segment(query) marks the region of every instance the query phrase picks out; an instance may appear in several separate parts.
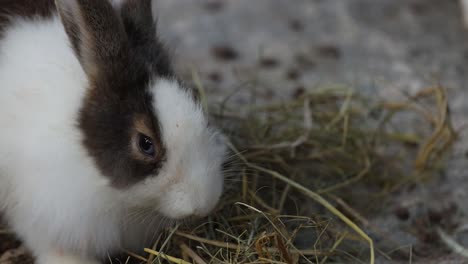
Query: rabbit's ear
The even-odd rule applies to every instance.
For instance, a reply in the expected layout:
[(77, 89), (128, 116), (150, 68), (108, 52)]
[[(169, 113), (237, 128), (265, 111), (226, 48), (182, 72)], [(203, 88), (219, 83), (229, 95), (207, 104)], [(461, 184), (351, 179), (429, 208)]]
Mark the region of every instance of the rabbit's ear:
[(157, 33), (157, 18), (153, 15), (154, 13), (153, 7), (155, 6), (155, 0), (120, 0), (120, 5), (118, 9), (128, 38), (128, 42), (133, 55), (141, 61), (144, 61), (146, 66), (156, 75), (170, 77), (173, 75), (172, 66), (165, 47), (163, 43), (161, 42)]
[(124, 0), (121, 6), (121, 15), (123, 20), (127, 27), (132, 27), (140, 31), (142, 31), (137, 33), (147, 36), (154, 36), (156, 33), (155, 21), (153, 17), (152, 10), (152, 0)]
[(127, 37), (122, 21), (111, 4), (106, 0), (56, 0), (56, 5), (66, 32), (73, 48), (83, 68), (88, 75), (94, 76), (106, 70), (106, 66), (112, 63), (121, 62), (122, 56), (126, 55)]

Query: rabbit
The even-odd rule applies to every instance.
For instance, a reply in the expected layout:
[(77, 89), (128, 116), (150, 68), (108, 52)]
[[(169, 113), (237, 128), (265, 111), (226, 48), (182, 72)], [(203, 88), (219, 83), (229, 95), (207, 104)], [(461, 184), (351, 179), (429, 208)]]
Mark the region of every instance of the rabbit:
[(3, 0), (0, 5), (0, 209), (8, 224), (24, 242), (39, 264), (85, 264), (98, 263), (120, 249), (141, 250), (162, 228), (179, 221), (204, 217), (211, 213), (217, 205), (223, 192), (223, 170), (227, 149), (226, 140), (221, 131), (212, 125), (203, 109), (195, 91), (187, 86), (175, 75), (169, 54), (157, 35), (156, 20), (152, 13), (155, 3), (150, 0)]

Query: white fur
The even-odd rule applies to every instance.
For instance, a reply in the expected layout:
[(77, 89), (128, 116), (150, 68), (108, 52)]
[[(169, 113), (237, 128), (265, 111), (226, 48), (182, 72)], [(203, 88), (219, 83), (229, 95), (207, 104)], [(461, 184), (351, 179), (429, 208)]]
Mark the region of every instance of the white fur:
[[(192, 95), (178, 86), (177, 81), (159, 80), (152, 85), (152, 90), (155, 108), (161, 127), (163, 139), (167, 149), (167, 161), (160, 171), (157, 177), (149, 178), (147, 184), (138, 186), (136, 192), (144, 196), (153, 195), (151, 190), (157, 190), (163, 193), (158, 199), (158, 205), (162, 213), (167, 216), (178, 219), (193, 215), (205, 216), (215, 206), (222, 192), (221, 164), (224, 158), (224, 145), (216, 145), (217, 133), (209, 130), (200, 105), (194, 103)], [(165, 189), (159, 190), (158, 186), (165, 186)]]
[(82, 136), (75, 123), (88, 85), (87, 77), (73, 53), (58, 16), (47, 20), (28, 20), (16, 19), (4, 33), (4, 37), (0, 41), (0, 124), (0, 210), (4, 210), (8, 222), (38, 258), (40, 264), (61, 263), (66, 264), (93, 263), (92, 257), (101, 257), (122, 247), (141, 248), (149, 224), (158, 224), (152, 220), (144, 220), (140, 227), (137, 222), (129, 222), (129, 212), (143, 208), (170, 218), (180, 218), (192, 215), (205, 215), (214, 207), (222, 192), (221, 163), (224, 157), (224, 147), (215, 143), (216, 133), (209, 130), (200, 106), (195, 103), (188, 92), (179, 87), (175, 81), (155, 79), (151, 88), (155, 101), (155, 110), (160, 121), (163, 140), (167, 150), (167, 159), (157, 176), (151, 177), (127, 190), (117, 190), (111, 187), (107, 179), (101, 175), (81, 144)]
[(8, 29), (0, 43), (0, 80), (2, 84), (0, 91), (0, 123), (3, 124), (0, 134), (0, 153), (1, 183), (0, 196), (5, 197), (6, 217), (16, 231), (34, 252), (39, 255), (56, 247), (70, 248), (90, 255), (107, 252), (108, 246), (119, 242), (118, 223), (111, 215), (119, 213), (112, 196), (117, 195), (113, 189), (109, 188), (107, 180), (95, 169), (94, 164), (81, 146), (81, 135), (75, 126), (76, 118), (84, 96), (87, 79), (80, 65), (69, 47), (65, 33), (59, 20), (56, 16), (53, 20), (42, 20), (30, 21), (18, 19)]

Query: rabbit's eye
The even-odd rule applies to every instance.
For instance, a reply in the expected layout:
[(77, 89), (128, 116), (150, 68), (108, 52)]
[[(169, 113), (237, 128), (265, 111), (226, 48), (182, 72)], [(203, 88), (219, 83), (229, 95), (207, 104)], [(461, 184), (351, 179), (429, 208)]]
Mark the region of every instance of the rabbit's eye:
[(154, 146), (151, 138), (143, 134), (139, 134), (138, 144), (141, 152), (149, 156), (154, 156), (155, 154), (155, 148)]

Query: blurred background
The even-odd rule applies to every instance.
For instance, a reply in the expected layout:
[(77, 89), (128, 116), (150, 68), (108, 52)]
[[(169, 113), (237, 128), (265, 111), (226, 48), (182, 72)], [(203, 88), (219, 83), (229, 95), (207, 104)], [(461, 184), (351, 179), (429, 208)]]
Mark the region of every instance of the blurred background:
[[(411, 91), (438, 81), (449, 87), (463, 87), (467, 73), (468, 49), (467, 41), (468, 31), (463, 25), (462, 12), (459, 0), (250, 0), (159, 0), (156, 11), (159, 16), (161, 34), (177, 58), (178, 68), (195, 67), (207, 83), (211, 93), (222, 92), (241, 80), (256, 77), (263, 81), (272, 94), (284, 96), (293, 94), (298, 87), (306, 88), (325, 83), (342, 83), (367, 89), (390, 90), (400, 89)], [(463, 92), (456, 97), (462, 102)]]
[[(254, 94), (266, 101), (290, 98), (324, 85), (345, 85), (367, 94), (384, 98), (398, 98), (406, 94), (412, 94), (423, 88), (440, 84), (447, 88), (455, 128), (462, 128), (468, 120), (468, 90), (466, 84), (468, 69), (468, 29), (464, 24), (460, 0), (196, 0), (160, 0), (156, 11), (159, 15), (160, 33), (175, 56), (177, 69), (189, 80), (198, 74), (210, 100), (219, 101), (231, 94), (241, 110), (248, 100), (242, 88), (255, 81)], [(382, 215), (369, 220), (375, 225), (389, 233), (402, 247), (415, 248), (418, 252), (432, 257), (434, 263), (468, 263), (458, 255), (446, 251), (432, 231), (422, 236), (405, 230), (406, 224), (423, 225), (444, 221), (461, 226), (468, 224), (468, 143), (465, 131), (461, 130), (460, 137), (445, 169), (438, 178), (409, 190), (403, 191), (394, 197)], [(468, 246), (468, 235), (461, 231), (455, 238)]]

